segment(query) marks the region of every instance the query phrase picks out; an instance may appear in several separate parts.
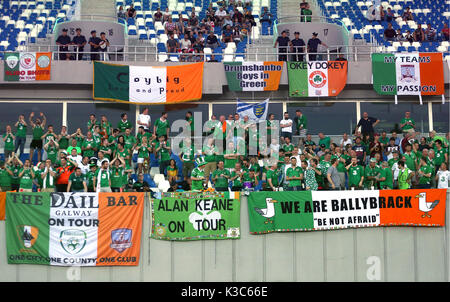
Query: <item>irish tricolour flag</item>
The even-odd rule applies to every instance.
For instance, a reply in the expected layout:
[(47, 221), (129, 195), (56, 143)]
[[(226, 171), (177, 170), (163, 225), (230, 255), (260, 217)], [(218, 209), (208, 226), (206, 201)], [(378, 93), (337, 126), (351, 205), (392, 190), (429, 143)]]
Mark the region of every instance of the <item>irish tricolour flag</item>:
[(283, 62), (227, 62), (223, 63), (227, 80), (229, 90), (234, 91), (271, 91), (278, 90), (280, 80), (283, 66)]
[(5, 53), (4, 66), (4, 81), (27, 81), (46, 80), (50, 80), (51, 76), (51, 62), (52, 52), (47, 52), (43, 53), (37, 52), (13, 52), (9, 53)]
[(7, 218), (6, 227), (7, 257), (9, 264), (42, 264), (64, 266), (138, 265), (142, 224), (143, 204), (144, 199), (143, 193), (8, 193), (6, 203), (6, 214)]
[(335, 96), (339, 94), (346, 85), (347, 75), (347, 61), (312, 61), (310, 62), (288, 62), (289, 94), (292, 97), (320, 97)]
[(444, 81), (442, 53), (420, 53), (415, 53), (379, 54), (372, 54), (372, 62), (373, 84), (374, 90), (381, 95), (440, 95), (444, 94)]

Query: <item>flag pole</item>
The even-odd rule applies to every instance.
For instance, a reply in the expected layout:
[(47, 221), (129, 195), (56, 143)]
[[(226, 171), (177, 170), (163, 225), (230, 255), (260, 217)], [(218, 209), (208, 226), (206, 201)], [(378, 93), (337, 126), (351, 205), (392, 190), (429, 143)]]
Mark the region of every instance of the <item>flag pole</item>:
[(422, 97), (423, 96), (419, 95), (420, 105), (423, 105)]
[(445, 104), (445, 98), (444, 94), (441, 95), (442, 99), (442, 104)]
[(396, 94), (395, 96), (395, 105), (399, 104), (398, 103), (398, 99)]

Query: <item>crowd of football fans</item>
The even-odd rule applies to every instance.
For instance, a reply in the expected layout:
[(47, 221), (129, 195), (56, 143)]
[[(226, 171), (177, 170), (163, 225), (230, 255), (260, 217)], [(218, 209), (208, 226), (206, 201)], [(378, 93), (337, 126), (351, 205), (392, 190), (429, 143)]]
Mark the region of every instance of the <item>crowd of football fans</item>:
[[(390, 133), (376, 131), (379, 120), (364, 112), (353, 133), (343, 135), (339, 141), (334, 141), (323, 133), (314, 138), (308, 132), (308, 120), (301, 110), (297, 110), (293, 118), (287, 112), (276, 121), (274, 114), (269, 114), (263, 132), (260, 124), (252, 123), (247, 116), (229, 115), (212, 116), (205, 124), (200, 133), (204, 140), (199, 149), (194, 142), (194, 136), (187, 135), (176, 143), (178, 148), (171, 145), (175, 140), (170, 135), (170, 124), (168, 113), (164, 113), (152, 123), (148, 109), (143, 109), (134, 126), (123, 113), (117, 125), (112, 125), (104, 114), (98, 120), (94, 113), (90, 115), (85, 127), (69, 133), (66, 126), (55, 128), (43, 113), (31, 113), (28, 119), (22, 114), (14, 124), (7, 126), (2, 138), (4, 143), (4, 161), (0, 163), (0, 187), (2, 191), (94, 192), (149, 191), (155, 186), (151, 177), (162, 176), (170, 185), (169, 191), (182, 190), (201, 190), (212, 188), (218, 191), (290, 190), (398, 189), (421, 188), (448, 188), (450, 175), (448, 170), (449, 156), (449, 133), (440, 137), (433, 131), (424, 136), (417, 132), (415, 121), (408, 111), (399, 123), (399, 127)], [(188, 134), (195, 135), (193, 113), (188, 111), (184, 121)], [(28, 154), (23, 154), (28, 134), (32, 136)], [(151, 168), (158, 170), (152, 175)]]

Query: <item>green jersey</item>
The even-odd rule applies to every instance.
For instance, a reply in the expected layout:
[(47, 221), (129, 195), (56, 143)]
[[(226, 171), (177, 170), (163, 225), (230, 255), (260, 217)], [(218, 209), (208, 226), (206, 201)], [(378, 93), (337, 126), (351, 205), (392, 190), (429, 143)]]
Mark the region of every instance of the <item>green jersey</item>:
[(0, 187), (10, 187), (11, 185), (11, 176), (6, 169), (0, 169)]
[(380, 181), (380, 187), (382, 188), (386, 187), (390, 189), (393, 189), (393, 174), (391, 168), (385, 167), (387, 168), (383, 168), (380, 170), (380, 174), (379, 177), (381, 178), (385, 178), (385, 180), (384, 181)]
[(364, 167), (360, 166), (361, 165), (358, 165), (354, 166), (350, 166), (350, 168), (348, 170), (349, 187), (352, 186), (359, 186), (359, 182), (360, 183), (362, 178), (364, 175)]
[(132, 148), (136, 143), (136, 139), (135, 137), (131, 135), (129, 136), (124, 135), (124, 148), (128, 150), (131, 150)]
[[(299, 177), (303, 174), (303, 170), (301, 167), (297, 166), (295, 168), (291, 167), (288, 168), (286, 172), (286, 176), (289, 177)], [(297, 179), (293, 179), (295, 180), (289, 180), (289, 187), (292, 187), (301, 186), (301, 180)]]
[(435, 157), (434, 159), (435, 165), (441, 165), (445, 160), (445, 153), (446, 153), (444, 148), (443, 147), (439, 150), (436, 148), (434, 148), (435, 153)]
[[(338, 172), (346, 173), (344, 172), (346, 172), (346, 168), (344, 168), (348, 165), (351, 158), (352, 157), (346, 154), (342, 154), (340, 155), (333, 155), (332, 154), (331, 159), (335, 158), (338, 160), (338, 164), (337, 168)], [(343, 162), (339, 159), (343, 158), (346, 161), (344, 162)]]
[(237, 177), (233, 180), (232, 181), (232, 186), (235, 187), (242, 187), (243, 181), (243, 180), (240, 175), (242, 171), (241, 169), (239, 172), (237, 172), (233, 170), (231, 174), (231, 178)]
[[(191, 184), (192, 190), (203, 190), (203, 180), (192, 180)], [(200, 178), (205, 177), (205, 172), (197, 167), (195, 168), (194, 168), (191, 174), (191, 177)]]
[(5, 134), (4, 133), (3, 138), (6, 138), (5, 142), (4, 149), (10, 151), (14, 151), (15, 146), (14, 145), (14, 140), (11, 134)]
[(126, 121), (120, 120), (118, 123), (117, 128), (118, 128), (120, 132), (125, 132), (126, 129), (131, 129), (132, 127), (131, 123), (127, 120)]
[(58, 150), (55, 145), (51, 146), (49, 145), (47, 149), (47, 156), (50, 161), (51, 159), (52, 164), (56, 163), (57, 159)]
[[(237, 163), (237, 158), (230, 159), (225, 157), (224, 162), (224, 164), (225, 168), (229, 168), (230, 169), (234, 168), (236, 163)], [(235, 150), (226, 150), (225, 153), (226, 155), (233, 154), (237, 154), (237, 151)]]
[(433, 169), (431, 166), (425, 165), (418, 170), (424, 173), (422, 174), (432, 174), (428, 177), (424, 175), (420, 176), (419, 180), (419, 184), (431, 184), (431, 179), (433, 175)]
[(194, 152), (192, 147), (186, 146), (183, 145), (181, 149), (182, 155), (182, 160), (185, 162), (192, 163), (194, 159)]
[(367, 167), (366, 165), (365, 172), (364, 177), (365, 177), (364, 181), (365, 185), (366, 188), (370, 188), (369, 187), (374, 185), (374, 179), (369, 179), (369, 177), (376, 177), (379, 173), (379, 167), (375, 166), (376, 167), (371, 167), (369, 164)]
[[(217, 169), (213, 172), (212, 178), (214, 179), (217, 177), (216, 181), (215, 182), (215, 187), (218, 188), (228, 188), (228, 185), (229, 177), (232, 177), (231, 176), (230, 172), (226, 169), (221, 170)], [(224, 177), (227, 176), (228, 176), (228, 178)]]
[(85, 182), (85, 176), (82, 174), (79, 175), (81, 176), (77, 176), (75, 172), (69, 175), (69, 181), (71, 181), (71, 189), (77, 191), (84, 190), (84, 187), (83, 182)]
[(67, 149), (69, 146), (69, 139), (65, 136), (63, 135), (58, 142), (59, 148), (61, 150), (67, 150)]
[(144, 145), (139, 145), (137, 146), (138, 154), (138, 158), (149, 158), (150, 153), (148, 145), (142, 146)]
[(216, 153), (218, 153), (218, 148), (215, 146), (214, 145), (210, 146), (206, 145), (208, 146), (203, 147), (203, 151), (205, 155), (205, 161), (208, 163), (217, 161), (216, 160)]
[(83, 155), (83, 156), (92, 157), (95, 155), (95, 150), (97, 147), (97, 145), (93, 138), (91, 139), (85, 139), (82, 145), (82, 148), (86, 148), (90, 147), (90, 149), (88, 149), (84, 150)]
[(292, 155), (292, 151), (294, 150), (294, 145), (291, 144), (287, 145), (289, 144), (284, 144), (280, 147), (285, 151), (285, 154), (289, 156)]
[(27, 131), (27, 127), (26, 125), (19, 122), (17, 128), (16, 137), (18, 137), (25, 138), (26, 136)]
[(319, 140), (319, 147), (322, 144), (324, 144), (326, 149), (329, 149), (330, 147), (331, 140), (330, 137), (325, 137)]
[(280, 170), (276, 169), (277, 170), (268, 169), (266, 173), (266, 176), (267, 182), (270, 178), (272, 182), (272, 184), (274, 187), (278, 187), (279, 185), (279, 177), (281, 173)]
[(167, 129), (169, 129), (169, 122), (167, 119), (163, 121), (160, 118), (155, 121), (154, 125), (156, 128), (156, 136), (158, 137), (162, 135), (167, 135)]
[(298, 118), (297, 119), (297, 130), (307, 129), (307, 120), (306, 116), (302, 114), (302, 116)]
[[(163, 146), (162, 146), (160, 150), (157, 152), (158, 160), (159, 162), (170, 161), (171, 157), (170, 156), (170, 151), (166, 148)], [(157, 149), (160, 147), (161, 143), (158, 141), (155, 146), (155, 149)], [(165, 141), (163, 143), (164, 146), (165, 143), (165, 146), (170, 147), (170, 143)]]
[(412, 171), (416, 171), (416, 164), (417, 158), (415, 153), (411, 152), (410, 154), (406, 153), (403, 154), (406, 160), (406, 166)]
[(114, 167), (110, 168), (111, 186), (113, 188), (119, 188), (123, 186), (124, 184), (124, 168), (122, 167), (118, 167), (112, 166)]
[(33, 185), (33, 177), (31, 173), (31, 169), (20, 168), (19, 174), (23, 172), (22, 176), (20, 178), (20, 188), (23, 189), (32, 189)]
[(67, 148), (67, 152), (70, 156), (71, 155), (72, 149), (76, 149), (77, 150), (77, 154), (80, 155), (81, 155), (82, 152), (80, 147), (76, 146), (77, 147), (74, 147), (71, 146)]
[[(55, 173), (55, 177), (52, 177), (50, 173), (48, 173), (44, 176), (42, 175), (45, 171), (45, 169), (43, 170), (38, 171), (39, 175), (38, 179), (40, 179), (39, 183), (42, 189), (43, 188), (45, 183), (45, 188), (55, 188), (56, 180), (56, 175)], [(52, 172), (56, 172), (52, 167), (51, 170)], [(73, 172), (72, 174), (74, 174)]]
[(415, 128), (412, 126), (415, 125), (415, 121), (413, 119), (409, 118), (402, 118), (402, 121), (401, 119), (400, 124), (404, 124), (408, 122), (409, 122), (413, 125), (407, 124), (402, 127), (403, 132), (404, 131), (408, 130), (411, 129)]
[(93, 190), (95, 186), (94, 187), (93, 179), (94, 177), (97, 173), (97, 171), (94, 172), (93, 173), (91, 169), (87, 174), (86, 172), (85, 179), (88, 187), (88, 191), (91, 190)]
[[(100, 187), (103, 188), (110, 187), (109, 180), (110, 180), (110, 176), (107, 170), (99, 169), (96, 174), (96, 183), (100, 177)], [(93, 184), (97, 187), (97, 183)]]
[(42, 126), (38, 125), (35, 125), (32, 132), (33, 140), (41, 140), (41, 138), (44, 134), (44, 130)]
[(147, 143), (150, 143), (151, 141), (151, 133), (147, 132), (144, 132), (144, 134), (138, 133), (136, 137), (137, 139), (137, 143), (140, 144), (142, 143), (142, 138), (145, 137), (147, 138)]
[(408, 181), (407, 180), (409, 175), (411, 171), (407, 168), (405, 168), (404, 171), (400, 171), (398, 177), (398, 183), (399, 189), (409, 189), (410, 187), (410, 185)]

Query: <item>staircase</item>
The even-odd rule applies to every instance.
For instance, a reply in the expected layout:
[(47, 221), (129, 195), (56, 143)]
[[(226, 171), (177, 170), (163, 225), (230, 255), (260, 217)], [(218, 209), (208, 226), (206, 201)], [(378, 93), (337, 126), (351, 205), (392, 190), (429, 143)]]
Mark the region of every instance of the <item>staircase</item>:
[[(86, 19), (98, 21), (107, 20), (111, 21), (111, 19), (116, 17), (116, 0), (94, 0), (96, 1), (88, 0), (81, 0), (81, 19)], [(90, 19), (88, 16), (96, 16)]]

